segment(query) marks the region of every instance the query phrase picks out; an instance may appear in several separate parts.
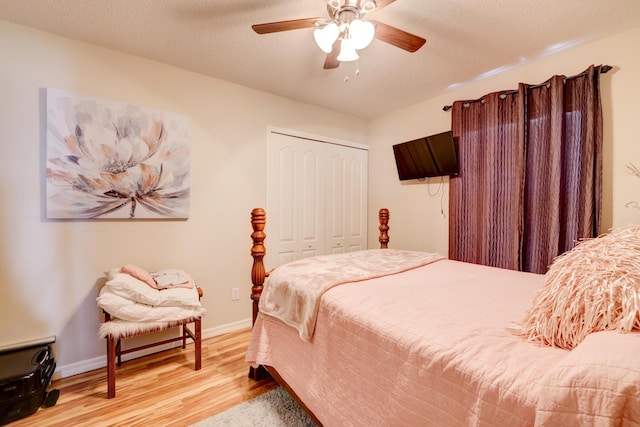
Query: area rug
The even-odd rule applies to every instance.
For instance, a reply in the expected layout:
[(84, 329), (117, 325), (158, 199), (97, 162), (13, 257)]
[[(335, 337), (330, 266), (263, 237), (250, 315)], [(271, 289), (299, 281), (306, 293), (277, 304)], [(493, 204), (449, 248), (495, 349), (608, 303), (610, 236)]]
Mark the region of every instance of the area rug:
[(195, 424), (190, 427), (220, 427), (224, 426), (233, 427), (316, 427), (316, 425), (282, 387), (278, 387), (251, 400)]

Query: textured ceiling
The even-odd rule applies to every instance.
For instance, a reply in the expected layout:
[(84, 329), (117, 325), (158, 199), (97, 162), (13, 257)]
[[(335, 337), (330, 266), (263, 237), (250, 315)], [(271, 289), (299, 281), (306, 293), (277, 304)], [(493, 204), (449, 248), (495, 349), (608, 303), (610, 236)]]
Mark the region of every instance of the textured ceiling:
[(441, 94), (454, 85), (464, 84), (505, 68), (513, 67), (560, 49), (640, 26), (640, 0), (398, 0), (368, 17), (426, 38), (426, 45), (413, 54), (377, 40), (361, 52), (358, 63), (343, 63), (337, 70), (322, 69), (325, 56), (315, 44), (312, 28), (262, 35), (256, 34), (251, 28), (252, 24), (311, 17), (327, 18), (326, 3), (320, 0), (0, 0), (0, 18), (67, 37), (147, 58), (268, 92), (364, 118), (372, 118)]

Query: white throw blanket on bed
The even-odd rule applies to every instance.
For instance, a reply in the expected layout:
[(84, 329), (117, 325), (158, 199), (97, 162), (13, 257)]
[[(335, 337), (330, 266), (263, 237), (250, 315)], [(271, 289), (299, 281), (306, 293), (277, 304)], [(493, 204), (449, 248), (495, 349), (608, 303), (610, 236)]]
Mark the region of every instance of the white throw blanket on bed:
[(296, 329), (303, 340), (310, 341), (313, 336), (320, 299), (323, 294), (334, 286), (350, 282), (355, 282), (398, 273), (422, 266), (445, 258), (439, 254), (389, 249), (373, 249), (342, 254), (326, 255), (302, 259), (280, 266), (271, 273), (267, 279), (260, 299), (259, 308), (261, 313), (278, 319)]

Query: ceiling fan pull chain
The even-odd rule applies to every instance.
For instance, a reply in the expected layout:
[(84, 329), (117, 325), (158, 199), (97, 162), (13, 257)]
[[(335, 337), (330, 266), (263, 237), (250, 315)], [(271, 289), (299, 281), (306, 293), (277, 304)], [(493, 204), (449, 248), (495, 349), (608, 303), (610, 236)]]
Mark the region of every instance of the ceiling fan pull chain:
[[(359, 65), (359, 61), (356, 60), (355, 63), (355, 67), (354, 76), (359, 76), (360, 72)], [(350, 81), (350, 78), (348, 74), (344, 76), (344, 82), (347, 83)]]

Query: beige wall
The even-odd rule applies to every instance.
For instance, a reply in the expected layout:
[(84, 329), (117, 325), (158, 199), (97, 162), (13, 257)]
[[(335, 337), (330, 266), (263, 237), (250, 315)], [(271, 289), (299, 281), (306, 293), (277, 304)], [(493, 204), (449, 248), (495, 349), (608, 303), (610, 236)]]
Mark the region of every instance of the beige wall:
[[(625, 166), (630, 161), (640, 166), (640, 134), (638, 127), (640, 116), (640, 56), (637, 51), (640, 40), (640, 27), (614, 36), (533, 60), (526, 64), (492, 77), (477, 81), (421, 103), (373, 120), (369, 124), (368, 143), (370, 147), (369, 166), (370, 175), (369, 190), (370, 222), (376, 220), (376, 211), (380, 206), (390, 209), (390, 225), (391, 247), (431, 251), (447, 254), (448, 179), (440, 188), (440, 178), (421, 183), (416, 181), (399, 183), (391, 146), (397, 143), (451, 129), (451, 112), (443, 112), (442, 107), (458, 99), (476, 99), (492, 91), (517, 88), (518, 82), (541, 83), (554, 74), (574, 75), (581, 72), (591, 64), (608, 64), (615, 68), (601, 77), (604, 124), (604, 148), (603, 231), (619, 226), (640, 222), (640, 210), (624, 207), (628, 201), (640, 201), (640, 179), (627, 173)], [(369, 233), (369, 246), (375, 245), (375, 234)], [(443, 190), (444, 197), (434, 195)]]
[[(0, 346), (53, 335), (57, 336), (56, 355), (63, 375), (99, 365), (104, 359), (104, 344), (96, 336), (101, 314), (95, 304), (99, 280), (107, 269), (129, 262), (138, 264), (151, 270), (170, 267), (183, 268), (192, 274), (205, 293), (203, 301), (208, 311), (203, 327), (210, 334), (250, 324), (250, 210), (265, 205), (265, 149), (267, 130), (269, 125), (361, 143), (365, 143), (366, 123), (358, 119), (183, 70), (0, 21), (0, 177), (0, 263), (2, 295), (0, 299)], [(80, 93), (182, 114), (190, 116), (191, 164), (191, 193), (190, 218), (184, 221), (51, 221), (44, 218), (44, 129), (43, 88), (54, 87)], [(240, 301), (231, 301), (231, 290), (240, 287)]]

